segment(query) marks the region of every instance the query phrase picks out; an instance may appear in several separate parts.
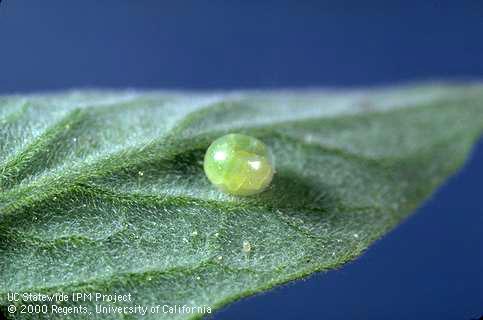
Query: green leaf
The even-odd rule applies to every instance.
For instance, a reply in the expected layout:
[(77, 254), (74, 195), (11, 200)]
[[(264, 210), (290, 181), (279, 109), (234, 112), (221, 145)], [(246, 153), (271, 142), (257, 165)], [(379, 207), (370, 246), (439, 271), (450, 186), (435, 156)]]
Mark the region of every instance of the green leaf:
[[(339, 91), (335, 90), (213, 92), (74, 91), (56, 94), (0, 97), (0, 311), (12, 319), (31, 319), (32, 315), (7, 312), (7, 292), (71, 293), (75, 292), (132, 294), (132, 301), (112, 304), (118, 306), (188, 305), (216, 309), (232, 301), (305, 276), (317, 271), (333, 269), (355, 258), (420, 205), (444, 179), (460, 168), (483, 128), (483, 86), (431, 84), (374, 90)], [(245, 133), (262, 139), (273, 151), (277, 171), (271, 187), (259, 196), (240, 198), (220, 193), (204, 176), (202, 162), (205, 150), (214, 139), (229, 132)], [(61, 319), (172, 319), (198, 318), (200, 314), (186, 313), (169, 314), (161, 313), (143, 317), (137, 314), (122, 316), (116, 314), (68, 315)], [(68, 302), (58, 303), (62, 307), (84, 305), (91, 311), (98, 302)], [(60, 314), (34, 315), (40, 319), (58, 319)]]

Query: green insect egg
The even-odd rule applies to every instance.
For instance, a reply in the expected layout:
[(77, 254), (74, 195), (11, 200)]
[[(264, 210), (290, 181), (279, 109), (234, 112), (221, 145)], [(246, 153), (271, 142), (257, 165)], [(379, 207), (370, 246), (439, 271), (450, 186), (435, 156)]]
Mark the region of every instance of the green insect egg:
[(246, 196), (257, 194), (265, 190), (272, 180), (275, 171), (270, 151), (264, 143), (253, 137), (241, 134), (229, 134), (216, 139), (209, 147), (205, 155), (204, 162), (204, 170), (206, 175), (211, 182), (222, 191), (228, 193), (235, 195)]

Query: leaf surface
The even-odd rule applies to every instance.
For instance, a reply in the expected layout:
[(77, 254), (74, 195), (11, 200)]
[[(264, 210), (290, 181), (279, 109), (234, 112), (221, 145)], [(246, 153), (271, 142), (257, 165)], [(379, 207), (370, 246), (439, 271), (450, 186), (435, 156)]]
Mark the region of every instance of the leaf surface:
[[(244, 91), (237, 92), (101, 91), (73, 91), (55, 94), (1, 97), (0, 102), (0, 303), (0, 312), (12, 319), (32, 319), (31, 315), (7, 312), (7, 292), (132, 294), (132, 301), (110, 304), (114, 306), (149, 307), (159, 305), (219, 308), (227, 303), (317, 271), (333, 269), (353, 259), (417, 208), (444, 180), (461, 166), (483, 129), (483, 86), (478, 84), (458, 85), (431, 84), (368, 90)], [(258, 137), (272, 149), (277, 172), (270, 188), (259, 196), (240, 198), (220, 193), (205, 178), (202, 167), (204, 151), (214, 139), (232, 131)], [(201, 317), (199, 313), (97, 314), (94, 307), (104, 302), (89, 301), (81, 303), (93, 314), (36, 314), (38, 319), (188, 319)], [(67, 301), (59, 306), (79, 306), (79, 302)]]

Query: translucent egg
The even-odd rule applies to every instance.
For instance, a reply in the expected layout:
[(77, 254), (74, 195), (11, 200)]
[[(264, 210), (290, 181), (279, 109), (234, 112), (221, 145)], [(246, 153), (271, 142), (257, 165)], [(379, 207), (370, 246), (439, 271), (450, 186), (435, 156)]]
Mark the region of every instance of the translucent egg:
[(204, 170), (207, 177), (217, 188), (226, 193), (242, 196), (247, 196), (257, 194), (263, 191), (270, 185), (275, 171), (270, 151), (264, 143), (253, 137), (241, 134), (229, 134), (216, 139), (209, 147), (205, 155), (204, 162)]

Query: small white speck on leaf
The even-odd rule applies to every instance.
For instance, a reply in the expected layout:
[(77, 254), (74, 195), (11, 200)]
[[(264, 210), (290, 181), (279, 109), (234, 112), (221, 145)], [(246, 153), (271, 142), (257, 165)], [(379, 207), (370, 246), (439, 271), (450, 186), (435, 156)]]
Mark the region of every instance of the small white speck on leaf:
[(193, 236), (197, 236), (198, 234), (199, 233), (195, 230), (190, 234)]
[(143, 176), (144, 175), (143, 171), (139, 171), (138, 174), (139, 176)]
[(222, 260), (223, 258), (223, 256), (218, 256), (217, 258), (218, 260)]
[(201, 279), (200, 276), (196, 276), (196, 280), (200, 280)]
[(246, 241), (243, 241), (242, 250), (244, 253), (248, 253), (252, 250), (250, 242), (245, 240)]

